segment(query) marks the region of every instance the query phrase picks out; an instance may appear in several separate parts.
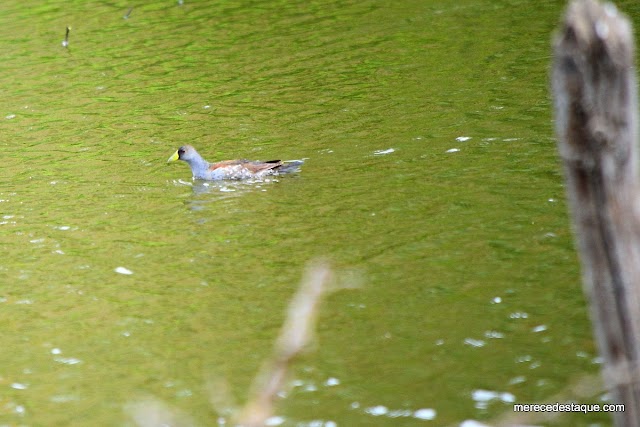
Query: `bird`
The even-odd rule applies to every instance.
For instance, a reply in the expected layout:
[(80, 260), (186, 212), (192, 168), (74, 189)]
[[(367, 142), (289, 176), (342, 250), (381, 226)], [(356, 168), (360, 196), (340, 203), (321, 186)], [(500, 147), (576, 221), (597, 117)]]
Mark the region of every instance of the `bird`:
[(280, 160), (260, 161), (252, 161), (244, 159), (232, 160), (228, 160), (212, 163), (205, 160), (196, 150), (192, 145), (184, 145), (177, 149), (175, 153), (167, 159), (167, 164), (179, 160), (185, 161), (190, 166), (194, 179), (215, 181), (220, 180), (240, 180), (256, 178), (261, 178), (265, 176), (293, 172), (297, 171), (304, 161), (298, 160), (284, 161)]

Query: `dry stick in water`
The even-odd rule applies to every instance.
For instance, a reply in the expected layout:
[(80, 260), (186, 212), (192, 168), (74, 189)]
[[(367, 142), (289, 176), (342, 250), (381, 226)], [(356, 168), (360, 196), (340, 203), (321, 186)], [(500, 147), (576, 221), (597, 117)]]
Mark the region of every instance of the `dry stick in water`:
[(236, 425), (247, 427), (260, 427), (265, 425), (265, 421), (273, 415), (274, 402), (278, 393), (284, 386), (287, 371), (293, 360), (302, 352), (313, 337), (319, 304), (325, 294), (332, 275), (329, 267), (325, 264), (319, 262), (308, 268), (304, 281), (289, 306), (287, 316), (275, 346), (271, 360), (267, 361), (254, 381), (248, 402), (242, 410)]
[(65, 37), (63, 41), (62, 42), (62, 46), (66, 48), (67, 47), (69, 46), (69, 35), (71, 28), (72, 27), (67, 26), (66, 29), (65, 33)]
[(625, 403), (626, 411), (613, 413), (617, 426), (640, 426), (640, 231), (637, 132), (637, 101), (632, 30), (629, 21), (610, 3), (602, 5), (593, 0), (579, 0), (571, 2), (555, 41), (552, 79), (559, 152), (563, 162), (569, 200), (581, 259), (584, 287), (590, 306), (592, 320), (600, 352), (604, 360), (603, 376), (607, 387), (611, 390), (614, 403)]

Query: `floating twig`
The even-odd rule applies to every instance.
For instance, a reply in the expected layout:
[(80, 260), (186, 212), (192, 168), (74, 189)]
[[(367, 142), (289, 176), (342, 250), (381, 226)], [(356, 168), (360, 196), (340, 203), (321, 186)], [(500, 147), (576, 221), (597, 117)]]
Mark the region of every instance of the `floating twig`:
[(66, 28), (65, 37), (63, 41), (62, 42), (62, 46), (66, 48), (67, 47), (69, 46), (69, 35), (71, 28), (72, 27), (67, 26)]

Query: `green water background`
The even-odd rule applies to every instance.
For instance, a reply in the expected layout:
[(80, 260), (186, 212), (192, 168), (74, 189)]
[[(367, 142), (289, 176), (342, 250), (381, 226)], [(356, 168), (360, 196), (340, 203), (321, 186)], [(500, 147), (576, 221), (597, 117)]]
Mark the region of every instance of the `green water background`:
[[(216, 425), (220, 417), (209, 404), (207, 379), (224, 376), (240, 403), (273, 343), (307, 262), (317, 257), (329, 258), (338, 274), (355, 275), (363, 287), (333, 294), (322, 308), (316, 348), (293, 367), (292, 389), (277, 407), (283, 425), (393, 426), (456, 425), (467, 419), (486, 421), (511, 411), (512, 404), (545, 401), (599, 368), (584, 301), (554, 141), (548, 79), (551, 34), (565, 5), (558, 1), (231, 1), (152, 1), (141, 5), (122, 1), (5, 1), (0, 8), (0, 130), (3, 161), (0, 188), (0, 425), (55, 426), (133, 425), (123, 407), (149, 395), (192, 417), (198, 425)], [(184, 143), (194, 144), (206, 158), (306, 159), (301, 174), (255, 183), (193, 184), (186, 164), (165, 165), (166, 158)], [(552, 421), (553, 425), (609, 425), (603, 414), (573, 414)], [(640, 8), (629, 1), (618, 4), (637, 21)], [(68, 48), (61, 47), (65, 26), (72, 26)], [(601, 390), (594, 390), (590, 402), (601, 402)]]

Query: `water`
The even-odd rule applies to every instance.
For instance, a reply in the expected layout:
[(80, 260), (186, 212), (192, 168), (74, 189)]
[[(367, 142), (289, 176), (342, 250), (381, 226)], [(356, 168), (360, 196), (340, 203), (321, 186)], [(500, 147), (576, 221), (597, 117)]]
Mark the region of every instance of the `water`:
[[(391, 426), (456, 425), (465, 420), (491, 421), (512, 410), (512, 403), (533, 403), (565, 396), (576, 398), (566, 388), (599, 371), (580, 283), (553, 136), (547, 78), (550, 57), (549, 40), (564, 4), (557, 2), (492, 1), (379, 3), (374, 1), (238, 2), (155, 1), (141, 6), (123, 2), (38, 2), (29, 0), (2, 4), (0, 45), (3, 52), (0, 122), (4, 160), (0, 180), (0, 324), (0, 421), (8, 425), (134, 425), (124, 408), (149, 396), (192, 418), (197, 425), (216, 425), (219, 415), (210, 406), (208, 380), (224, 377), (236, 401), (246, 400), (248, 387), (271, 347), (307, 262), (317, 257), (329, 258), (339, 275), (355, 277), (362, 287), (329, 296), (319, 318), (317, 346), (293, 367), (291, 389), (277, 410), (281, 425)], [(206, 158), (307, 159), (300, 174), (251, 183), (192, 183), (186, 164), (165, 165), (166, 158), (184, 143), (193, 144)], [(609, 424), (605, 415), (561, 416), (554, 425)], [(578, 399), (598, 403), (602, 393), (597, 387)], [(66, 26), (71, 26), (67, 48), (62, 46)]]

